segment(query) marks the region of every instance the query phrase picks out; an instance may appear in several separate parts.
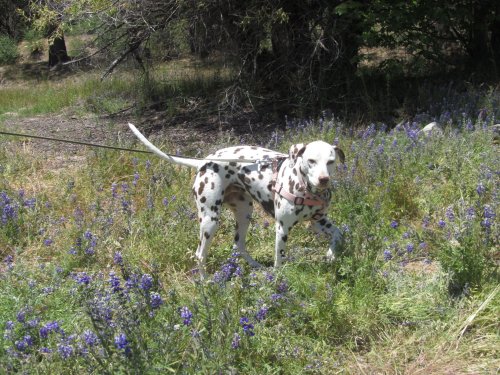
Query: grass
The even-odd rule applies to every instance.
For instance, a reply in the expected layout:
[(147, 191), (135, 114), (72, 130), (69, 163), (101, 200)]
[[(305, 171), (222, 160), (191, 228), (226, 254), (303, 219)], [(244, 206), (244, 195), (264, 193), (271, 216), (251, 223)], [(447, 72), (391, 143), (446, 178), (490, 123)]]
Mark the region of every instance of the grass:
[[(286, 131), (276, 131), (266, 146), (286, 152), (291, 144), (319, 139), (338, 142), (348, 156), (346, 166), (338, 166), (330, 215), (345, 234), (344, 250), (334, 263), (325, 263), (326, 239), (315, 236), (303, 226), (296, 226), (289, 237), (288, 260), (281, 269), (251, 270), (232, 250), (234, 222), (228, 210), (223, 212), (221, 225), (208, 256), (209, 280), (202, 281), (193, 269), (199, 229), (190, 190), (194, 171), (142, 156), (99, 150), (86, 151), (84, 162), (53, 172), (46, 162), (47, 157), (16, 142), (0, 148), (0, 357), (0, 373), (151, 373), (155, 372), (257, 374), (409, 373), (494, 373), (500, 368), (498, 319), (500, 304), (498, 281), (498, 146), (493, 143), (491, 125), (498, 121), (498, 92), (475, 92), (446, 99), (423, 116), (389, 130), (382, 123), (354, 131), (339, 120), (325, 117), (314, 121), (288, 120)], [(83, 111), (112, 112), (133, 100), (166, 97), (170, 106), (198, 91), (211, 92), (229, 72), (223, 70), (197, 73), (192, 65), (171, 63), (154, 70), (149, 83), (123, 72), (101, 83), (95, 74), (2, 88), (0, 99), (0, 116), (12, 111), (21, 116), (56, 113), (80, 105)], [(274, 222), (258, 208), (252, 219), (247, 241), (250, 252), (267, 267), (273, 264)], [(418, 133), (430, 113), (445, 126), (444, 135)], [(131, 92), (141, 87), (139, 97)]]

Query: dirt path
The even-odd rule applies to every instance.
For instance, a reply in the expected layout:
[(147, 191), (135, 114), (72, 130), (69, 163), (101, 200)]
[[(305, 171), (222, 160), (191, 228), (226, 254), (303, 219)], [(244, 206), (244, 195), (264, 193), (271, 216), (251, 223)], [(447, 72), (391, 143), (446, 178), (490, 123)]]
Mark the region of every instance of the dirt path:
[[(4, 120), (1, 126), (6, 131), (94, 143), (106, 145), (121, 146), (144, 149), (141, 145), (137, 144), (136, 140), (127, 127), (128, 118), (112, 119), (93, 116), (79, 117), (63, 113), (33, 117), (21, 118), (14, 115)], [(136, 124), (147, 133), (152, 141), (158, 144), (167, 144), (165, 152), (174, 153), (179, 151), (185, 154), (202, 156), (215, 145), (231, 137), (229, 133), (222, 137), (213, 129), (202, 131), (183, 126), (165, 127), (150, 134), (145, 124)], [(23, 146), (28, 147), (35, 152), (43, 155), (52, 169), (58, 169), (70, 166), (82, 162), (88, 154), (89, 147), (85, 146), (45, 140), (22, 138), (0, 135), (2, 141), (8, 141), (11, 146), (15, 142), (23, 142)]]

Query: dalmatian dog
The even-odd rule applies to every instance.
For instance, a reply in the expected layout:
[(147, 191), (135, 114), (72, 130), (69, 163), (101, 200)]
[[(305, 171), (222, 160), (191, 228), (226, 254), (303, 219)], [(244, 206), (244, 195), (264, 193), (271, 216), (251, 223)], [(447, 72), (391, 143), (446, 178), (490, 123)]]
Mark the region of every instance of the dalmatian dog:
[(290, 229), (300, 222), (311, 220), (313, 231), (329, 235), (330, 243), (326, 258), (333, 260), (342, 239), (340, 231), (326, 216), (331, 197), (331, 182), (336, 169), (335, 164), (337, 159), (344, 164), (345, 156), (341, 149), (322, 141), (315, 141), (306, 145), (298, 144), (291, 146), (288, 155), (260, 147), (250, 146), (238, 146), (221, 149), (203, 159), (195, 159), (169, 155), (164, 153), (147, 140), (130, 122), (129, 127), (139, 139), (154, 153), (171, 162), (182, 165), (197, 168), (197, 174), (194, 182), (193, 191), (196, 202), (200, 227), (199, 245), (196, 254), (199, 270), (204, 273), (208, 249), (217, 229), (223, 203), (231, 208), (236, 220), (236, 233), (234, 238), (236, 249), (253, 268), (262, 266), (250, 256), (246, 249), (245, 239), (253, 209), (253, 201), (260, 203), (265, 211), (275, 219), (276, 234), (274, 266), (280, 267), (286, 255), (286, 245)]

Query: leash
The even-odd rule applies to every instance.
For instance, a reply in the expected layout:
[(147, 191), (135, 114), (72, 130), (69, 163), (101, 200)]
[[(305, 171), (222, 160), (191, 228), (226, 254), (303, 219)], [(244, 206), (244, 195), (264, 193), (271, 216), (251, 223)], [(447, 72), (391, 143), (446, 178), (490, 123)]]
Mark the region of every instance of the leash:
[[(76, 141), (52, 137), (41, 136), (21, 133), (9, 132), (0, 130), (0, 135), (5, 135), (17, 137), (21, 137), (45, 140), (80, 145), (113, 150), (131, 152), (150, 154), (154, 154), (152, 151), (136, 149), (105, 145), (87, 142), (80, 141)], [(174, 155), (166, 154), (169, 156), (186, 159), (202, 160), (218, 162), (223, 162), (254, 163), (260, 165), (267, 161), (263, 160), (253, 159), (209, 159)]]
[[(277, 159), (211, 159), (181, 156), (166, 154), (167, 155), (173, 157), (198, 160), (202, 161), (246, 163), (257, 164), (258, 166), (258, 170), (261, 170), (262, 165), (267, 165), (272, 164), (273, 168), (273, 191), (284, 198), (295, 204), (311, 206), (324, 206), (326, 202), (305, 191), (305, 197), (296, 196), (285, 190), (282, 186), (276, 190), (277, 173), (281, 165), (286, 158), (287, 157), (281, 157)], [(93, 147), (121, 151), (151, 154), (155, 154), (151, 151), (127, 148), (115, 146), (111, 146), (81, 141), (76, 141), (65, 139), (27, 134), (4, 131), (0, 130), (0, 134), (9, 136), (29, 138), (45, 140), (66, 143)]]

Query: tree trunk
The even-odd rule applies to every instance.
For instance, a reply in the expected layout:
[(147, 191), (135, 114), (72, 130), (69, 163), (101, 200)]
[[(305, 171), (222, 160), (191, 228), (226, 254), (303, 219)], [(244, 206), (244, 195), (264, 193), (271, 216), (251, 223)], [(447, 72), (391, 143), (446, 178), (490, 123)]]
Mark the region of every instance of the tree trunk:
[(53, 67), (59, 64), (69, 61), (70, 59), (67, 52), (64, 36), (62, 32), (59, 32), (59, 25), (52, 25), (48, 31), (49, 49), (49, 59), (48, 63), (49, 67)]
[(468, 68), (470, 72), (477, 76), (480, 80), (495, 81), (498, 77), (497, 67), (495, 62), (495, 58), (490, 37), (488, 21), (490, 9), (487, 7), (477, 6), (474, 10), (473, 19), (473, 23), (471, 26), (471, 36), (470, 45), (468, 46), (469, 58)]

